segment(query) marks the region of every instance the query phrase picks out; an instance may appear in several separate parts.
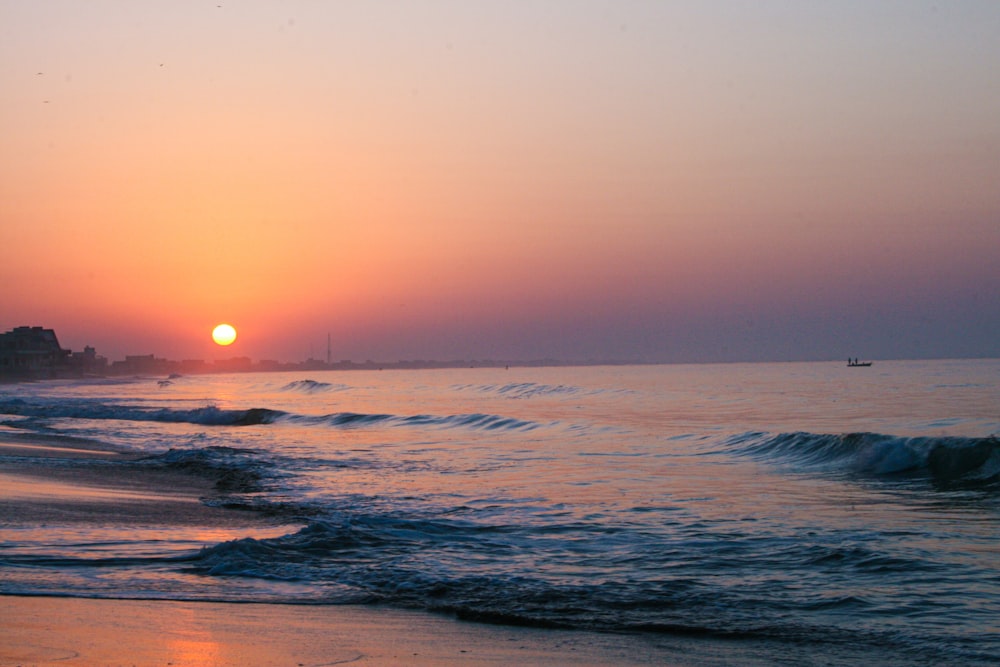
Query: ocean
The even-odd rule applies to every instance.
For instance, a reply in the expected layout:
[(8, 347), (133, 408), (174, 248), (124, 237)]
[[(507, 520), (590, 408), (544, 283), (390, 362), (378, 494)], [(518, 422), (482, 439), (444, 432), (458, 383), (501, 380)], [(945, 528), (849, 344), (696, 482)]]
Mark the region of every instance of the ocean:
[[(0, 385), (0, 436), (98, 443), (133, 456), (99, 465), (188, 472), (212, 480), (219, 492), (203, 502), (273, 517), (270, 528), (138, 525), (110, 520), (26, 525), (0, 517), (0, 594), (385, 606), (452, 615), (472, 622), (714, 640), (765, 647), (776, 664), (812, 655), (819, 664), (999, 664), (1000, 652), (1000, 360), (878, 361), (870, 368), (848, 368), (846, 362), (259, 373), (53, 381)], [(36, 463), (64, 475), (82, 460), (39, 458)]]

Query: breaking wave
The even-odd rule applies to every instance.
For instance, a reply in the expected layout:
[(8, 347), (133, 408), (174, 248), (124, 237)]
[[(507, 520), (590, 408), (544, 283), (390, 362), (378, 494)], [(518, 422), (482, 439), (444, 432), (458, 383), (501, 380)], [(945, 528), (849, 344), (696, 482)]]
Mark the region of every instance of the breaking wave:
[(823, 434), (797, 432), (783, 434), (749, 433), (730, 439), (727, 444), (735, 447), (736, 453), (765, 461), (786, 462), (814, 469), (833, 470), (873, 476), (885, 476), (907, 474), (929, 475), (936, 483), (970, 485), (1000, 485), (1000, 441), (995, 437), (902, 437), (873, 433)]
[[(349, 514), (315, 520), (296, 532), (273, 538), (232, 540), (204, 548), (182, 564), (190, 573), (204, 576), (271, 581), (306, 591), (310, 601), (331, 604), (378, 604), (452, 614), (462, 619), (505, 625), (732, 638), (793, 638), (807, 635), (811, 641), (894, 642), (891, 635), (872, 636), (829, 628), (771, 621), (759, 611), (777, 604), (790, 612), (819, 609), (820, 613), (838, 614), (873, 605), (865, 598), (847, 593), (837, 597), (808, 596), (793, 600), (775, 592), (772, 587), (722, 583), (728, 578), (707, 575), (689, 552), (697, 543), (665, 544), (609, 526), (570, 524), (528, 527), (391, 515)], [(832, 570), (854, 568), (864, 573), (904, 577), (933, 567), (934, 563), (889, 557), (861, 546), (819, 545), (775, 538), (765, 544), (739, 543), (750, 561), (769, 563), (776, 571), (793, 570), (801, 577), (825, 576)], [(701, 553), (714, 563), (712, 574), (727, 573), (733, 581), (742, 581), (741, 559), (714, 558), (711, 553)], [(546, 552), (536, 547), (551, 540), (562, 546), (546, 568)], [(621, 560), (645, 565), (645, 576), (617, 569)]]
[(543, 425), (537, 422), (496, 415), (476, 413), (439, 416), (423, 414), (419, 415), (403, 416), (388, 414), (373, 414), (346, 412), (341, 412), (320, 416), (296, 415), (284, 415), (281, 421), (310, 425), (322, 425), (338, 427), (360, 427), (374, 425), (397, 426), (427, 426), (451, 428), (461, 427), (482, 430), (503, 430), (526, 431), (538, 428)]
[(543, 426), (537, 422), (498, 415), (478, 413), (449, 415), (401, 415), (370, 413), (339, 412), (323, 415), (304, 415), (266, 408), (226, 409), (210, 406), (188, 409), (177, 409), (113, 404), (91, 401), (61, 401), (57, 403), (30, 402), (20, 399), (0, 400), (0, 414), (39, 419), (57, 419), (61, 418), (147, 422), (188, 423), (209, 426), (243, 426), (288, 423), (311, 426), (346, 427), (359, 427), (376, 425), (391, 426), (425, 426), (496, 431), (527, 431)]
[(146, 465), (184, 471), (213, 481), (216, 491), (228, 494), (254, 493), (263, 490), (267, 479), (275, 474), (273, 467), (252, 450), (221, 446), (211, 446), (197, 449), (181, 449), (173, 448), (165, 452), (144, 458), (140, 462)]
[(348, 385), (336, 384), (307, 379), (290, 382), (279, 389), (284, 392), (294, 392), (310, 394), (320, 393), (334, 391), (342, 391), (350, 388)]
[(286, 412), (264, 408), (236, 409), (221, 409), (215, 406), (207, 406), (189, 409), (178, 409), (124, 405), (82, 400), (61, 400), (56, 403), (40, 402), (34, 403), (19, 399), (0, 401), (0, 414), (25, 417), (49, 419), (82, 419), (136, 421), (200, 424), (210, 426), (240, 426), (273, 423)]
[[(612, 539), (605, 529), (562, 526), (530, 529), (443, 519), (421, 519), (385, 515), (357, 515), (314, 520), (297, 532), (270, 539), (242, 538), (204, 548), (186, 563), (190, 571), (200, 575), (258, 579), (307, 584), (317, 601), (329, 603), (374, 603), (451, 613), (465, 619), (513, 625), (614, 630), (658, 630), (647, 623), (651, 612), (669, 632), (686, 625), (705, 633), (730, 633), (715, 613), (698, 613), (723, 592), (692, 579), (619, 579), (605, 571), (597, 583), (520, 562), (516, 554), (538, 540), (561, 540), (565, 533), (591, 532), (594, 545)], [(577, 567), (589, 569), (588, 561), (601, 559), (600, 549), (581, 555)], [(753, 620), (746, 618), (742, 624), (748, 630)], [(497, 553), (509, 554), (497, 561)]]

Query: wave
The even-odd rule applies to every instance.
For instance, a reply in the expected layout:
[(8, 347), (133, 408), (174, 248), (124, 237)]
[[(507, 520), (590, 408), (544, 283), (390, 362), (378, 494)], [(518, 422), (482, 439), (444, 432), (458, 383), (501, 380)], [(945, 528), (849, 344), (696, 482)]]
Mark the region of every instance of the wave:
[(19, 399), (0, 400), (0, 414), (33, 418), (54, 419), (60, 418), (159, 422), (172, 423), (188, 423), (215, 426), (240, 426), (273, 423), (286, 412), (264, 408), (236, 409), (221, 409), (215, 406), (207, 406), (189, 409), (178, 409), (108, 404), (99, 401), (77, 400), (61, 400), (57, 403), (41, 402), (34, 403)]
[[(287, 590), (307, 589), (311, 602), (334, 604), (371, 603), (450, 614), (465, 620), (505, 625), (728, 638), (763, 638), (835, 642), (842, 645), (897, 645), (890, 633), (865, 636), (867, 632), (805, 623), (804, 618), (795, 619), (795, 610), (834, 615), (849, 614), (879, 604), (848, 592), (838, 596), (808, 595), (788, 596), (770, 587), (724, 585), (688, 566), (683, 549), (664, 558), (661, 552), (637, 547), (623, 557), (646, 565), (649, 576), (639, 576), (634, 569), (624, 575), (614, 567), (615, 555), (577, 545), (554, 552), (538, 551), (539, 541), (561, 540), (562, 530), (582, 535), (580, 526), (521, 527), (451, 520), (351, 513), (314, 520), (298, 531), (276, 538), (233, 540), (205, 548), (183, 563), (185, 570), (195, 575), (278, 582)], [(888, 558), (878, 552), (856, 547), (819, 548), (806, 542), (793, 549), (804, 571), (819, 573), (854, 568), (872, 577), (884, 571), (908, 577), (928, 566), (920, 561)], [(598, 541), (623, 538), (591, 527), (586, 535)], [(777, 606), (787, 613), (776, 617), (761, 612)]]
[(295, 415), (287, 414), (282, 416), (280, 421), (311, 425), (324, 425), (338, 427), (356, 427), (377, 425), (396, 426), (429, 426), (449, 428), (462, 427), (483, 430), (527, 431), (542, 427), (541, 423), (504, 416), (478, 413), (449, 415), (429, 415), (425, 414), (406, 416), (387, 414), (373, 414), (346, 412), (341, 412), (319, 416)]
[(492, 394), (503, 398), (514, 399), (529, 399), (542, 397), (575, 396), (589, 396), (612, 395), (619, 396), (636, 394), (635, 390), (623, 389), (587, 389), (577, 386), (560, 384), (556, 385), (527, 382), (520, 383), (494, 384), (462, 384), (452, 385), (451, 389), (457, 391), (468, 391), (483, 394)]
[(342, 391), (351, 388), (347, 385), (329, 383), (308, 379), (292, 381), (280, 388), (280, 391), (287, 392), (294, 392), (310, 394), (334, 391)]
[[(352, 513), (313, 520), (299, 531), (276, 538), (243, 538), (204, 548), (186, 564), (191, 572), (209, 576), (242, 577), (322, 586), (329, 581), (339, 585), (328, 602), (361, 601), (452, 613), (471, 619), (508, 624), (536, 625), (541, 627), (620, 628), (645, 616), (651, 605), (668, 614), (692, 594), (688, 588), (676, 583), (668, 587), (652, 582), (620, 582), (595, 586), (585, 581), (566, 582), (560, 575), (537, 570), (529, 564), (519, 563), (518, 551), (531, 546), (528, 531), (511, 526), (496, 526), (466, 521)], [(621, 618), (634, 604), (645, 608), (632, 619)], [(557, 539), (558, 529), (535, 537), (542, 540)], [(510, 559), (496, 560), (498, 553), (509, 553)]]
[(177, 423), (188, 423), (209, 426), (245, 426), (284, 423), (312, 426), (357, 427), (381, 425), (390, 426), (428, 426), (450, 428), (466, 428), (495, 431), (527, 431), (543, 426), (537, 422), (498, 415), (478, 413), (449, 415), (434, 415), (422, 414), (405, 416), (389, 414), (342, 412), (320, 415), (305, 415), (267, 408), (226, 409), (210, 406), (188, 409), (178, 409), (110, 404), (98, 401), (62, 400), (57, 403), (29, 402), (22, 399), (0, 400), (0, 414), (39, 419), (82, 419)]
[(551, 385), (532, 382), (478, 385), (472, 384), (454, 385), (453, 389), (460, 391), (474, 391), (480, 393), (490, 393), (513, 399), (523, 399), (551, 395), (570, 395), (579, 394), (584, 391), (579, 387), (567, 385)]
[(918, 474), (929, 475), (935, 482), (947, 485), (991, 486), (1000, 483), (1000, 441), (995, 437), (904, 437), (872, 433), (824, 434), (797, 432), (784, 434), (748, 433), (731, 439), (727, 444), (735, 447), (736, 453), (767, 461), (780, 462), (784, 461), (811, 468), (829, 469), (875, 476)]
[(172, 448), (165, 452), (140, 459), (140, 464), (184, 471), (213, 481), (216, 491), (226, 494), (244, 494), (260, 492), (266, 488), (265, 481), (277, 474), (272, 467), (253, 450), (222, 446), (211, 446), (203, 448), (187, 449)]
[[(73, 594), (121, 596), (120, 592), (100, 590), (105, 578), (92, 569), (128, 567), (148, 574), (137, 576), (127, 595), (243, 602), (272, 602), (310, 604), (373, 604), (450, 614), (461, 619), (503, 625), (739, 639), (773, 639), (803, 646), (858, 647), (858, 656), (841, 664), (860, 664), (885, 648), (903, 664), (924, 664), (911, 658), (933, 656), (927, 664), (969, 664), (969, 652), (955, 654), (931, 633), (915, 642), (885, 624), (864, 622), (886, 606), (886, 597), (858, 586), (833, 592), (803, 584), (851, 572), (876, 585), (942, 575), (946, 566), (926, 559), (889, 554), (861, 543), (838, 540), (824, 544), (794, 536), (752, 536), (728, 532), (720, 542), (706, 543), (700, 530), (698, 540), (664, 544), (654, 536), (575, 522), (533, 527), (396, 513), (371, 513), (341, 506), (279, 537), (234, 539), (191, 551), (160, 556), (83, 558), (32, 553), (6, 554), (0, 563), (26, 568), (59, 568), (74, 583)], [(774, 568), (767, 577), (746, 576), (763, 566)], [(745, 558), (719, 552), (713, 561), (712, 550), (735, 548)], [(22, 592), (15, 582), (3, 582), (5, 592)], [(203, 584), (211, 578), (223, 578), (225, 585)], [(224, 457), (242, 453), (221, 450), (213, 453)], [(169, 573), (180, 575), (173, 590)], [(843, 623), (843, 618), (862, 617), (857, 623)]]

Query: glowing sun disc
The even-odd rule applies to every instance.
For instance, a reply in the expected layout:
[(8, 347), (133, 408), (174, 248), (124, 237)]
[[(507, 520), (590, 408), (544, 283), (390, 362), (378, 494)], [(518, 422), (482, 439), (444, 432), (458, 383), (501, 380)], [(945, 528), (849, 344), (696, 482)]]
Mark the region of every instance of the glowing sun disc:
[(226, 346), (232, 344), (238, 335), (234, 327), (228, 324), (223, 323), (215, 327), (212, 332), (212, 337), (215, 343), (222, 346)]

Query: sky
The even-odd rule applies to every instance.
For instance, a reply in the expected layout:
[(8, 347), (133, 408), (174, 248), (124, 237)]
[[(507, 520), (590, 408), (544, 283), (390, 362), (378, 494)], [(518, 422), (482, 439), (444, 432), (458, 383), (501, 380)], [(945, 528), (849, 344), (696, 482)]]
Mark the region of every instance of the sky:
[[(1000, 7), (995, 0), (683, 1), (447, 1), (353, 2), (222, 0), (0, 0), (0, 331), (29, 324), (54, 328), (64, 348), (91, 346), (112, 360), (132, 354), (208, 360), (240, 356), (291, 361), (325, 357), (328, 336), (334, 360), (542, 359), (683, 362), (971, 357), (1000, 357)], [(240, 335), (231, 347), (216, 347), (209, 334), (219, 321), (234, 324)]]

